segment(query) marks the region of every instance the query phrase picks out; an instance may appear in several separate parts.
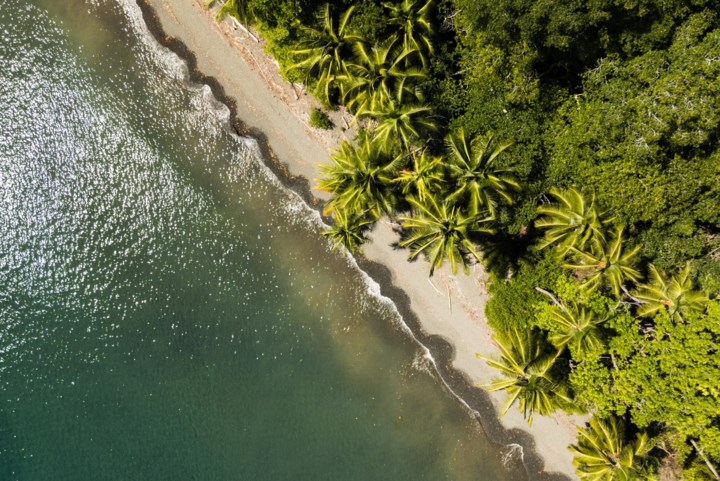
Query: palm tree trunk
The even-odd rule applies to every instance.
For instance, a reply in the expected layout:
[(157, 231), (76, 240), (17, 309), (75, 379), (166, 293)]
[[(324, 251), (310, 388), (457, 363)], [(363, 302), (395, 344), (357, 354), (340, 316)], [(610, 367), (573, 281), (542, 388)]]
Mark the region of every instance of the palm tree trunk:
[(610, 351), (610, 356), (613, 367), (615, 371), (619, 371), (619, 368), (616, 361), (614, 354), (611, 352)]
[(720, 481), (720, 476), (714, 467), (710, 462), (708, 458), (705, 456), (703, 451), (702, 450), (693, 439), (690, 439), (690, 441), (693, 446), (700, 456), (702, 457), (709, 469), (717, 480)]
[(558, 300), (552, 293), (546, 290), (539, 287), (535, 287), (535, 290), (545, 295), (551, 299), (553, 303), (559, 307), (561, 309), (566, 312), (568, 312), (567, 308), (561, 303)]

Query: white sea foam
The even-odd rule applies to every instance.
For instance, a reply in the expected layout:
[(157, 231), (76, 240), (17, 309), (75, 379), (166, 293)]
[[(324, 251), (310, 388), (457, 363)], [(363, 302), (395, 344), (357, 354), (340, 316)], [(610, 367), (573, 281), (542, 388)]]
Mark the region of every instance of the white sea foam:
[(505, 467), (514, 457), (519, 457), (520, 461), (524, 461), (524, 449), (522, 445), (515, 443), (511, 443), (504, 446), (507, 448), (502, 456), (502, 462)]
[[(230, 121), (230, 110), (215, 98), (208, 85), (193, 85), (189, 80), (187, 65), (179, 56), (159, 43), (150, 32), (142, 17), (142, 12), (134, 0), (118, 0), (136, 36), (141, 39), (148, 52), (166, 74), (174, 79), (186, 81), (190, 90), (195, 92), (194, 103), (198, 101), (197, 108), (202, 104), (207, 108), (200, 108), (205, 114), (210, 113), (215, 117), (211, 120)], [(255, 139), (236, 135), (236, 139), (242, 151), (238, 157), (238, 161), (247, 160), (255, 161), (265, 181), (278, 188), (285, 198), (277, 199), (286, 216), (303, 223), (312, 230), (321, 230), (329, 228), (317, 211), (308, 206), (298, 194), (284, 187), (281, 181), (264, 162), (260, 148)], [(431, 363), (435, 372), (439, 374), (435, 360), (428, 348), (419, 341), (403, 318), (393, 300), (382, 294), (380, 284), (362, 270), (353, 256), (346, 252), (346, 259), (361, 277), (365, 288), (365, 294), (377, 301), (387, 308), (395, 325), (413, 338), (423, 352), (423, 357)], [(471, 412), (476, 413), (460, 396), (453, 392), (449, 385), (438, 375), (444, 384)], [(332, 243), (326, 241), (328, 251)]]
[[(206, 121), (219, 121), (229, 126), (230, 110), (213, 96), (208, 85), (194, 85), (190, 82), (186, 63), (175, 53), (159, 44), (149, 31), (142, 17), (142, 12), (134, 0), (119, 0), (136, 34), (143, 42), (153, 58), (171, 78), (186, 82), (189, 89), (196, 94), (195, 99), (206, 107), (198, 110), (210, 115), (205, 117)], [(328, 228), (318, 211), (313, 209), (295, 192), (287, 188), (265, 163), (258, 142), (253, 138), (234, 135), (240, 150), (237, 157), (238, 163), (252, 162), (265, 181), (274, 186), (284, 198), (277, 199), (285, 217), (303, 224), (311, 230), (320, 231)], [(418, 345), (420, 352), (413, 361), (413, 368), (438, 378), (442, 384), (466, 409), (469, 416), (476, 418), (481, 414), (466, 402), (448, 383), (440, 373), (436, 361), (431, 352), (414, 334), (402, 316), (393, 300), (382, 294), (380, 285), (361, 268), (354, 257), (346, 251), (345, 256), (347, 261), (360, 276), (365, 287), (365, 294), (387, 308), (394, 325), (411, 337)], [(512, 443), (502, 458), (505, 463), (518, 454), (523, 461), (524, 455), (522, 446)], [(325, 241), (327, 252), (331, 247), (331, 241)]]
[(418, 372), (422, 372), (427, 374), (433, 377), (436, 377), (435, 366), (433, 365), (432, 358), (427, 351), (418, 350), (414, 357), (411, 365), (412, 369)]

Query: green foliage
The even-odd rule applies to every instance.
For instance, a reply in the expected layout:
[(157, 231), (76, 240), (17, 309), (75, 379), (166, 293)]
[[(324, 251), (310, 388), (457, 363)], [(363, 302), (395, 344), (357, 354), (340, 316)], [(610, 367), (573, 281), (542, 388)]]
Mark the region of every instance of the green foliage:
[(389, 157), (379, 145), (365, 136), (356, 146), (346, 141), (331, 156), (332, 163), (321, 166), (322, 179), (318, 180), (318, 188), (333, 193), (334, 197), (327, 204), (326, 213), (341, 210), (347, 213), (361, 216), (368, 215), (376, 219), (383, 213), (392, 213), (395, 199), (391, 186), (392, 181), (404, 160), (401, 156)]
[[(524, 48), (531, 59), (531, 68), (539, 73), (553, 67), (552, 76), (559, 81), (568, 81), (584, 70), (593, 66), (598, 59), (613, 54), (630, 57), (666, 47), (679, 25), (692, 14), (715, 7), (711, 0), (697, 0), (690, 2), (679, 0), (658, 1), (654, 0), (639, 0), (632, 2), (621, 0), (601, 0), (589, 2), (578, 2), (545, 0), (529, 1), (507, 0), (453, 0), (461, 17), (458, 21), (461, 28), (482, 39), (482, 44), (508, 52)], [(528, 60), (510, 58), (510, 68), (520, 68)]]
[(467, 274), (469, 265), (468, 256), (473, 256), (477, 261), (481, 259), (471, 239), (472, 234), (484, 233), (489, 234), (494, 232), (489, 225), (492, 221), (491, 217), (470, 216), (466, 215), (454, 205), (443, 201), (439, 202), (433, 197), (427, 197), (424, 203), (410, 196), (407, 201), (415, 208), (414, 216), (399, 216), (404, 228), (410, 231), (408, 237), (400, 242), (401, 247), (409, 247), (411, 251), (410, 259), (414, 259), (421, 253), (427, 255), (430, 265), (430, 276), (447, 259), (454, 275), (457, 271), (457, 265), (461, 264)]
[(605, 59), (585, 76), (583, 96), (568, 100), (561, 110), (563, 120), (556, 123), (553, 133), (549, 180), (554, 185), (577, 184), (595, 192), (600, 205), (616, 214), (622, 223), (641, 225), (649, 253), (661, 268), (678, 268), (689, 258), (704, 255), (708, 247), (702, 234), (705, 226), (720, 227), (720, 185), (715, 181), (720, 175), (720, 150), (717, 143), (720, 132), (720, 62), (712, 60), (720, 53), (720, 29), (711, 30), (715, 18), (707, 14), (693, 16), (675, 32), (674, 40), (668, 50), (652, 51), (628, 61), (615, 58)]
[(561, 254), (565, 255), (569, 249), (573, 248), (582, 250), (591, 245), (602, 245), (606, 239), (605, 228), (613, 220), (603, 213), (598, 212), (594, 195), (587, 199), (581, 192), (572, 188), (565, 190), (553, 188), (549, 192), (556, 199), (556, 204), (542, 205), (538, 208), (538, 213), (543, 216), (536, 220), (535, 227), (546, 229), (544, 241), (540, 243), (539, 247), (544, 248), (551, 245), (557, 246), (560, 250)]
[(420, 100), (422, 97), (416, 87), (417, 81), (427, 76), (421, 68), (406, 66), (406, 60), (414, 51), (406, 48), (398, 48), (394, 41), (367, 48), (363, 43), (355, 43), (355, 60), (347, 66), (348, 73), (343, 90), (343, 99), (348, 107), (356, 112), (358, 116), (363, 114), (372, 115), (371, 112), (379, 109), (390, 100), (399, 103)]
[(428, 149), (424, 149), (419, 153), (412, 154), (412, 170), (403, 170), (399, 172), (399, 176), (393, 180), (402, 186), (402, 193), (417, 198), (420, 202), (424, 203), (432, 197), (436, 198), (441, 193), (444, 182), (443, 163), (444, 158), (431, 155)]
[(526, 329), (532, 325), (536, 310), (536, 305), (545, 303), (546, 298), (536, 290), (536, 286), (550, 291), (555, 288), (557, 281), (563, 274), (563, 269), (555, 256), (548, 251), (530, 253), (529, 257), (520, 261), (517, 269), (509, 279), (492, 276), (489, 288), (490, 297), (486, 306), (485, 313), (489, 323), (497, 332), (504, 332), (513, 329)]
[(596, 361), (577, 366), (570, 377), (571, 383), (583, 401), (593, 406), (599, 414), (629, 413), (631, 421), (639, 427), (653, 426), (659, 423), (667, 430), (677, 433), (675, 449), (681, 449), (688, 438), (695, 438), (706, 454), (716, 460), (720, 459), (720, 359), (717, 354), (717, 347), (720, 340), (720, 301), (713, 300), (708, 303), (707, 313), (689, 311), (683, 321), (661, 310), (649, 323), (626, 316), (619, 316), (610, 322), (617, 333), (609, 342), (610, 362)]
[(450, 1), (442, 0), (433, 10), (435, 30), (432, 42), (434, 51), (432, 55), (427, 55), (427, 61), (424, 67), (429, 76), (419, 83), (419, 88), (438, 116), (441, 120), (440, 125), (443, 130), (450, 127), (450, 123), (461, 114), (465, 109), (464, 87), (458, 61), (460, 57), (457, 47), (457, 37), (446, 19), (452, 15)]
[[(710, 471), (704, 459), (695, 452), (688, 450), (688, 453), (683, 453), (682, 459), (684, 460), (682, 472), (682, 481), (717, 481), (717, 476)], [(718, 467), (714, 465), (715, 470), (717, 471)]]
[(431, 112), (431, 107), (414, 103), (401, 103), (391, 99), (382, 102), (377, 106), (377, 110), (367, 111), (363, 115), (375, 118), (378, 122), (375, 131), (375, 138), (388, 152), (398, 145), (402, 148), (407, 149), (424, 133), (437, 129), (435, 123), (428, 117)]
[(360, 37), (348, 30), (348, 23), (355, 7), (349, 7), (337, 20), (330, 4), (326, 4), (321, 17), (321, 29), (300, 25), (301, 36), (298, 49), (292, 51), (291, 53), (302, 58), (302, 60), (290, 66), (287, 70), (293, 70), (297, 69), (305, 73), (306, 83), (311, 79), (316, 79), (314, 92), (319, 99), (326, 104), (330, 104), (332, 100), (331, 94), (332, 88), (339, 88), (341, 81), (345, 79), (346, 69), (345, 60), (350, 54), (352, 46), (361, 41)]
[(321, 129), (328, 130), (333, 128), (333, 123), (326, 113), (322, 110), (318, 108), (313, 108), (310, 115), (309, 124), (312, 127)]
[(716, 296), (720, 295), (720, 245), (719, 248), (713, 249), (707, 257), (696, 263), (698, 267), (698, 272), (697, 279), (699, 284), (705, 292), (712, 296)]
[(575, 395), (575, 401), (581, 408), (599, 415), (622, 414), (627, 410), (623, 401), (619, 399), (612, 382), (613, 377), (606, 358), (590, 357), (574, 367), (569, 375), (569, 383)]
[(622, 421), (615, 417), (600, 419), (593, 417), (589, 423), (589, 427), (578, 429), (578, 444), (570, 446), (570, 450), (574, 453), (573, 463), (576, 467), (576, 472), (582, 481), (627, 481), (652, 479), (647, 473), (648, 461), (648, 455), (653, 447), (648, 438), (647, 434), (643, 432), (637, 433), (634, 440), (630, 442), (625, 441), (625, 431)]
[(361, 0), (352, 2), (356, 7), (355, 12), (350, 21), (350, 29), (355, 32), (369, 44), (377, 44), (386, 39), (390, 36), (389, 27), (385, 10), (380, 3), (374, 0)]
[(302, 18), (303, 4), (307, 6), (308, 11), (312, 12), (318, 6), (318, 2), (301, 2), (297, 0), (248, 0), (249, 8), (257, 19), (263, 22), (270, 27), (285, 26), (289, 25), (297, 18)]
[[(229, 15), (235, 18), (242, 23), (247, 23), (249, 19), (248, 12), (248, 4), (247, 0), (224, 0), (216, 14), (216, 19), (221, 20), (225, 15)], [(210, 1), (212, 4), (213, 0)]]
[(432, 38), (434, 31), (430, 14), (433, 7), (434, 0), (427, 0), (423, 3), (419, 0), (403, 0), (398, 4), (388, 3), (382, 4), (386, 7), (388, 14), (388, 22), (393, 29), (395, 38), (402, 40), (404, 49), (415, 51), (424, 67), (427, 63), (428, 57), (434, 53)]
[(490, 391), (505, 390), (507, 394), (507, 399), (499, 414), (504, 415), (514, 403), (518, 402), (520, 409), (531, 426), (534, 414), (548, 415), (559, 407), (569, 407), (572, 403), (563, 384), (552, 375), (552, 369), (559, 353), (548, 350), (541, 335), (528, 329), (513, 329), (493, 338), (501, 353), (500, 359), (494, 359), (478, 354), (480, 358), (485, 359), (488, 365), (498, 370), (502, 377), (482, 386)]
[[(658, 421), (678, 431), (685, 437), (694, 437), (709, 456), (720, 459), (720, 378), (720, 360), (717, 355), (717, 346), (720, 339), (720, 302), (712, 301), (708, 306), (708, 314), (688, 313), (686, 322), (681, 322), (662, 313), (653, 319), (653, 335), (644, 336), (629, 355), (618, 358), (619, 374), (614, 382), (618, 390), (627, 396), (626, 402), (631, 408), (631, 416), (634, 423), (642, 427)], [(615, 343), (624, 341), (621, 335)]]
[(665, 311), (678, 321), (682, 321), (685, 315), (690, 311), (701, 312), (705, 310), (708, 298), (706, 294), (694, 289), (694, 284), (690, 277), (690, 263), (681, 272), (667, 280), (663, 276), (654, 265), (650, 265), (650, 284), (642, 284), (633, 296), (643, 304), (637, 308), (637, 315), (645, 317), (654, 315), (659, 311)]
[(547, 307), (538, 314), (534, 324), (547, 326), (549, 333), (548, 339), (557, 349), (561, 350), (567, 346), (574, 360), (583, 360), (599, 356), (606, 351), (601, 326), (607, 319), (604, 315), (599, 315), (584, 305), (576, 303), (565, 303), (560, 302)]
[[(650, 257), (659, 259), (661, 268), (679, 267), (689, 258), (699, 258), (711, 250), (700, 230), (709, 223), (718, 228), (718, 189), (707, 181), (718, 176), (719, 154), (711, 147), (717, 136), (717, 62), (709, 61), (717, 56), (717, 19), (706, 9), (713, 4), (707, 1), (582, 2), (454, 0), (457, 13), (453, 18), (458, 34), (465, 110), (452, 123), (472, 133), (487, 129), (522, 146), (515, 154), (520, 183), (528, 183), (509, 219), (511, 232), (528, 222), (526, 203), (536, 203), (538, 194), (550, 186), (565, 187), (574, 184), (597, 193), (601, 206), (621, 215), (620, 220), (626, 224), (653, 223), (639, 227)], [(681, 229), (673, 224), (689, 218), (690, 229)], [(586, 79), (581, 89), (578, 79), (583, 75)]]
[(351, 253), (362, 252), (360, 246), (366, 241), (365, 232), (371, 227), (374, 222), (370, 219), (354, 214), (349, 214), (340, 209), (333, 211), (335, 224), (330, 228), (322, 232), (322, 235), (330, 239), (333, 243), (332, 249), (336, 250), (340, 248), (346, 249)]
[(570, 248), (569, 252), (573, 258), (573, 263), (566, 263), (565, 266), (585, 274), (581, 285), (590, 291), (603, 287), (609, 288), (616, 298), (620, 298), (622, 289), (627, 282), (637, 283), (641, 278), (641, 274), (635, 267), (640, 249), (639, 245), (629, 250), (623, 250), (623, 228), (618, 227), (614, 235), (607, 243), (595, 242), (588, 251), (582, 251), (574, 247)]
[(558, 348), (568, 347), (572, 358), (578, 366), (597, 359), (601, 355), (607, 354), (606, 344), (610, 331), (604, 326), (627, 310), (622, 303), (596, 292), (589, 292), (572, 278), (562, 274), (556, 281), (554, 294), (545, 290), (546, 300), (536, 305), (536, 311), (532, 324), (548, 333), (548, 339)]
[(458, 49), (459, 59), (456, 71), (462, 73), (462, 77), (452, 77), (444, 81), (441, 97), (456, 116), (450, 124), (453, 131), (464, 130), (470, 138), (481, 132), (492, 132), (498, 138), (515, 144), (511, 158), (517, 182), (523, 185), (523, 191), (517, 195), (514, 208), (506, 210), (507, 219), (504, 223), (510, 232), (516, 233), (533, 220), (539, 196), (548, 189), (544, 184), (543, 164), (545, 149), (543, 140), (544, 124), (554, 117), (554, 106), (559, 100), (559, 93), (552, 90), (540, 92), (540, 86), (532, 87), (534, 93), (526, 93), (535, 100), (519, 103), (519, 98), (524, 96), (525, 86), (519, 85), (505, 86), (506, 79), (512, 74), (508, 70), (507, 52), (497, 49), (480, 47), (473, 42), (474, 38), (460, 36), (461, 43)]
[(266, 49), (278, 62), (288, 78), (294, 81), (299, 81), (300, 77), (297, 72), (286, 74), (285, 69), (295, 61), (291, 53), (296, 38), (296, 34), (294, 25), (295, 19), (303, 18), (313, 13), (320, 3), (312, 0), (307, 1), (293, 0), (236, 0), (239, 2), (243, 2), (247, 5), (246, 10), (247, 20), (255, 27), (266, 42)]
[(449, 190), (448, 200), (461, 203), (470, 214), (474, 214), (485, 208), (494, 217), (500, 200), (512, 205), (514, 192), (521, 190), (520, 185), (515, 179), (515, 171), (511, 168), (503, 167), (498, 161), (502, 153), (512, 145), (508, 141), (493, 147), (493, 136), (489, 135), (483, 142), (479, 139), (469, 142), (462, 129), (456, 134), (449, 134), (446, 139), (448, 154), (448, 169), (452, 183)]

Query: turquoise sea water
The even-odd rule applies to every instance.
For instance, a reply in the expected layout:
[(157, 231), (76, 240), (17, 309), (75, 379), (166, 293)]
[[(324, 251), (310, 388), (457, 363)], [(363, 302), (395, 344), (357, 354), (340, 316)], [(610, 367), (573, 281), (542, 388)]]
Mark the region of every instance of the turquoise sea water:
[(423, 351), (406, 332), (392, 304), (379, 296), (353, 261), (328, 250), (318, 218), (266, 170), (252, 141), (229, 134), (225, 124), (228, 110), (213, 100), (207, 87), (187, 85), (181, 61), (149, 38), (135, 4), (119, 0), (2, 0), (0, 12), (0, 480), (394, 480), (522, 480), (525, 472), (516, 460), (502, 466), (503, 448), (487, 440), (479, 425), (437, 380)]

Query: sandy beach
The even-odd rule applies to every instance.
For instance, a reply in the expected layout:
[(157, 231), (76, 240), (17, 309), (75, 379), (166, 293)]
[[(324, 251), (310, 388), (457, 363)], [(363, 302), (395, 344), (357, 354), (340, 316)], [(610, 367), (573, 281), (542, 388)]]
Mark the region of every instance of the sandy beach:
[[(381, 285), (383, 294), (393, 299), (418, 339), (429, 348), (437, 362), (438, 371), (450, 388), (472, 409), (488, 434), (498, 444), (523, 446), (516, 455), (523, 456), (531, 479), (554, 480), (577, 479), (567, 446), (576, 440), (576, 424), (582, 422), (580, 418), (559, 413), (551, 417), (536, 416), (530, 428), (515, 406), (498, 421), (496, 412), (505, 397), (504, 393), (488, 393), (475, 386), (489, 381), (496, 373), (475, 355), (496, 355), (497, 351), (484, 318), (486, 276), (481, 266), (475, 266), (469, 276), (452, 276), (447, 268), (440, 269), (432, 278), (428, 278), (428, 265), (423, 261), (407, 262), (408, 251), (393, 248), (397, 238), (389, 222), (382, 220), (372, 234), (372, 242), (365, 246), (365, 257), (358, 262)], [(218, 23), (200, 0), (139, 0), (149, 25), (161, 42), (188, 60), (194, 77), (210, 84), (215, 94), (228, 104), (240, 121), (239, 132), (257, 137), (266, 155), (271, 157), (272, 168), (309, 202), (315, 204), (327, 194), (312, 188), (318, 175), (318, 165), (329, 161), (329, 153), (343, 138), (353, 138), (352, 130), (344, 131), (338, 127), (329, 132), (310, 128), (307, 123), (312, 106), (317, 102), (298, 85), (290, 85), (279, 76), (277, 64), (263, 50), (262, 42), (231, 19)], [(346, 126), (350, 117), (341, 111), (331, 114), (336, 126)]]

